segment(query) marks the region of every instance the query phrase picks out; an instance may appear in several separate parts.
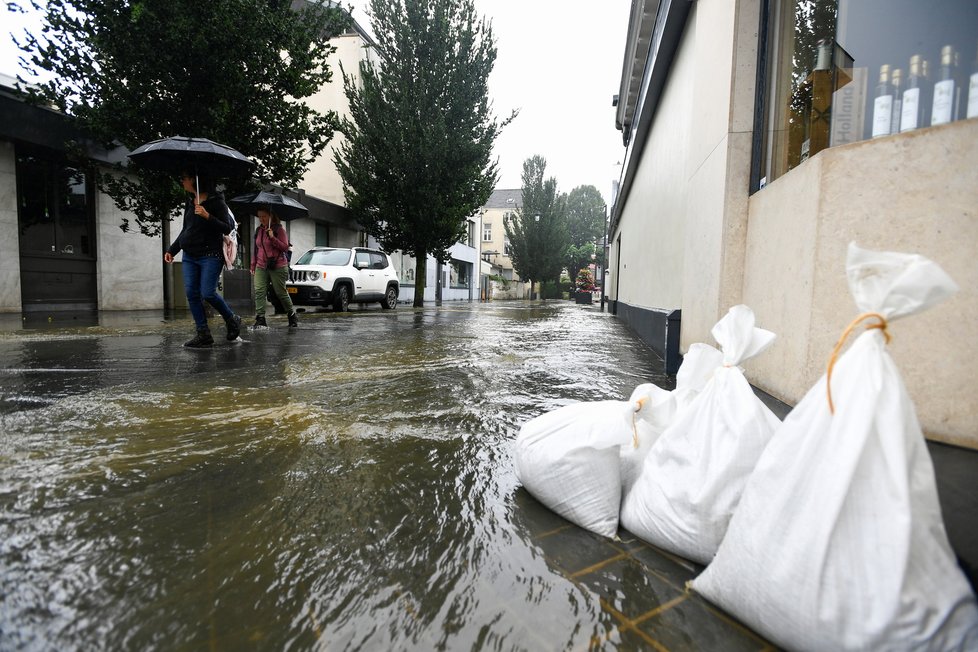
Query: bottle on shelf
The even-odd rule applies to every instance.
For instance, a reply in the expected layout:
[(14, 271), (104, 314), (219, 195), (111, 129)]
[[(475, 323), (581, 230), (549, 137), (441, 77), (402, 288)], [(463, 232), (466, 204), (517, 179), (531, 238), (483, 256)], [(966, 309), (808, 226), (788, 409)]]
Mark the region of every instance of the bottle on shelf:
[(810, 89), (810, 102), (806, 138), (802, 144), (801, 161), (812, 156), (829, 146), (831, 127), (830, 120), (835, 81), (835, 74), (832, 61), (834, 42), (830, 39), (822, 39), (817, 42), (814, 68), (807, 78), (806, 83)]
[(893, 103), (894, 97), (893, 88), (890, 83), (890, 67), (887, 63), (880, 67), (879, 79), (875, 92), (872, 127), (872, 138), (890, 135), (893, 113)]
[(905, 132), (925, 126), (925, 108), (928, 104), (927, 99), (924, 95), (926, 87), (926, 78), (924, 72), (924, 61), (921, 55), (915, 54), (910, 58), (909, 69), (902, 100), (900, 131)]
[(902, 106), (903, 84), (903, 72), (899, 67), (891, 71), (891, 83), (893, 95), (893, 104), (891, 114), (892, 116), (890, 128), (890, 133), (895, 134), (900, 132), (900, 126)]
[(971, 72), (969, 77), (967, 110), (966, 117), (970, 119), (978, 116), (978, 54), (972, 65)]
[(919, 126), (927, 126), (930, 122), (930, 112), (932, 104), (933, 84), (929, 60), (922, 58), (921, 65), (922, 84), (921, 88), (922, 120)]
[(945, 45), (941, 50), (940, 66), (939, 66), (933, 88), (933, 97), (931, 107), (931, 125), (945, 124), (957, 119), (960, 88), (956, 78), (955, 53), (952, 45)]

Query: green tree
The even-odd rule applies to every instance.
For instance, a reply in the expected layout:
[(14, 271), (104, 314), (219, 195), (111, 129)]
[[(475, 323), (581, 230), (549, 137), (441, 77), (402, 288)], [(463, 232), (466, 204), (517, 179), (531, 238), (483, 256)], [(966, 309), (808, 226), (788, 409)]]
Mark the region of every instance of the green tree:
[[(40, 34), (26, 33), (19, 44), (23, 69), (36, 77), (45, 71), (49, 80), (27, 89), (29, 100), (51, 105), (76, 118), (83, 131), (107, 148), (119, 144), (131, 149), (151, 140), (174, 135), (205, 137), (233, 147), (258, 161), (254, 183), (297, 187), (309, 163), (319, 156), (333, 135), (338, 119), (334, 113), (319, 113), (303, 102), (332, 78), (326, 60), (334, 50), (327, 41), (349, 24), (347, 13), (310, 2), (293, 12), (290, 0), (57, 0), (31, 1), (32, 8), (44, 17)], [(139, 230), (156, 236), (183, 196), (173, 177), (132, 166), (123, 178), (121, 164), (111, 173), (97, 172), (96, 181), (121, 209), (134, 213)], [(7, 3), (11, 10), (24, 10), (18, 3)], [(78, 142), (75, 152), (81, 157), (85, 146)], [(130, 221), (123, 219), (122, 229), (128, 230)]]
[(486, 202), (498, 178), (497, 164), (490, 159), (495, 138), (516, 113), (500, 124), (493, 118), (486, 85), (497, 55), (490, 24), (477, 18), (472, 0), (371, 0), (371, 16), (378, 58), (361, 62), (359, 83), (344, 71), (345, 92), (350, 103), (350, 119), (344, 119), (340, 127), (345, 137), (334, 158), (343, 182), (346, 201), (359, 223), (389, 251), (400, 250), (416, 259), (415, 307), (423, 305), (428, 254), (447, 263), (450, 247), (465, 237), (467, 218)]
[(515, 270), (524, 281), (535, 282), (559, 281), (569, 241), (566, 220), (566, 195), (557, 195), (556, 180), (552, 177), (544, 180), (546, 161), (542, 156), (536, 155), (524, 161), (522, 177), (522, 206), (504, 226), (511, 245), (511, 256)]
[(599, 191), (592, 185), (582, 185), (573, 189), (567, 196), (567, 219), (569, 243), (565, 259), (565, 266), (570, 274), (595, 262), (603, 266), (603, 250), (599, 250), (598, 244), (602, 241), (605, 230), (605, 203)]

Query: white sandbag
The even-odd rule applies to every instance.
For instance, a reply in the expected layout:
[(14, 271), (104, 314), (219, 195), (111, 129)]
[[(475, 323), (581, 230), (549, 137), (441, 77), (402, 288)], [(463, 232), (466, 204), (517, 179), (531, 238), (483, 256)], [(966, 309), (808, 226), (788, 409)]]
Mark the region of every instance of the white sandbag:
[(518, 478), (528, 492), (543, 504), (568, 520), (595, 533), (612, 538), (617, 534), (621, 494), (621, 478), (619, 464), (619, 451), (622, 446), (631, 443), (635, 436), (636, 415), (643, 405), (626, 401), (600, 401), (572, 404), (536, 417), (522, 426), (516, 441), (514, 453)]
[(704, 343), (694, 343), (690, 347), (683, 360), (676, 377), (676, 388), (672, 392), (676, 400), (676, 410), (681, 410), (688, 406), (703, 389), (713, 376), (714, 371), (724, 363), (724, 354), (714, 347)]
[(645, 457), (653, 444), (672, 421), (676, 410), (677, 402), (673, 392), (663, 389), (652, 383), (637, 386), (628, 400), (634, 405), (642, 405), (634, 417), (633, 439), (619, 448), (620, 462), (620, 471), (623, 500), (639, 476)]
[(622, 502), (621, 525), (642, 539), (687, 558), (703, 563), (711, 560), (723, 537), (744, 486), (760, 455), (780, 421), (756, 396), (738, 365), (767, 348), (775, 338), (774, 333), (755, 327), (754, 313), (746, 305), (734, 306), (711, 331), (723, 350), (723, 366), (714, 369), (712, 378), (686, 409), (679, 412), (674, 421), (650, 448), (638, 480)]
[(650, 383), (637, 386), (628, 400), (634, 402), (644, 399), (642, 408), (638, 414), (633, 443), (621, 447), (622, 500), (624, 501), (641, 472), (644, 461), (653, 444), (673, 421), (677, 413), (688, 406), (711, 378), (714, 370), (723, 364), (723, 354), (713, 347), (703, 343), (694, 343), (684, 357), (676, 378), (676, 388), (670, 392)]
[[(978, 609), (968, 584), (956, 564), (944, 530), (931, 460), (912, 404), (894, 362), (886, 350), (884, 331), (876, 327), (861, 334), (831, 370), (832, 414), (824, 375), (788, 416), (759, 461), (713, 562), (691, 583), (692, 588), (780, 646), (796, 650), (978, 650)], [(957, 287), (937, 265), (920, 256), (862, 250), (850, 244), (846, 265), (850, 288), (860, 310), (878, 313), (877, 326), (924, 309), (952, 294)]]

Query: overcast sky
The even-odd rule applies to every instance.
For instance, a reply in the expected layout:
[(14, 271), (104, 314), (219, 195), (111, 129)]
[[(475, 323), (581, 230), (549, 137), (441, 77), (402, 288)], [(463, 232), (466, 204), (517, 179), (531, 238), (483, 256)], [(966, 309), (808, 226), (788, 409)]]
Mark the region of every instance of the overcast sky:
[[(523, 161), (535, 153), (547, 159), (547, 176), (556, 177), (559, 191), (568, 192), (578, 185), (594, 185), (609, 202), (612, 181), (618, 177), (624, 153), (620, 133), (614, 128), (615, 110), (610, 103), (619, 89), (630, 0), (605, 0), (601, 2), (555, 2), (551, 0), (474, 0), (479, 13), (491, 19), (499, 53), (489, 84), (496, 115), (500, 118), (519, 108), (519, 117), (505, 129), (497, 141), (496, 153), (501, 173), (497, 188), (520, 188)], [(21, 34), (24, 21), (4, 9), (0, 42), (0, 72), (13, 76), (20, 72), (16, 61), (18, 53), (11, 43), (10, 33)], [(353, 4), (355, 18), (363, 25), (370, 26), (365, 10), (370, 0), (343, 0), (343, 4)]]

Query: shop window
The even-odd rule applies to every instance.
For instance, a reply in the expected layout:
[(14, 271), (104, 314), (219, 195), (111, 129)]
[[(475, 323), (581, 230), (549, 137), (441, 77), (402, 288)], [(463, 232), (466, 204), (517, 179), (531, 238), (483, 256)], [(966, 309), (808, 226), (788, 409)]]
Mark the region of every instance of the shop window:
[(471, 264), (453, 259), (450, 263), (450, 287), (455, 288), (468, 288), (470, 275)]
[(400, 252), (390, 254), (392, 263), (397, 273), (398, 279), (400, 283), (413, 285), (415, 282), (415, 273), (416, 262), (414, 258)]
[(762, 76), (752, 188), (757, 190), (826, 148), (876, 137), (885, 137), (978, 116), (978, 1), (960, 0), (768, 0), (764, 10), (766, 27), (760, 50), (759, 72)]

